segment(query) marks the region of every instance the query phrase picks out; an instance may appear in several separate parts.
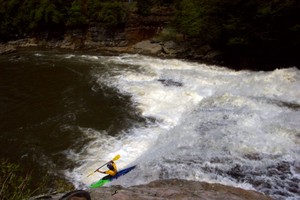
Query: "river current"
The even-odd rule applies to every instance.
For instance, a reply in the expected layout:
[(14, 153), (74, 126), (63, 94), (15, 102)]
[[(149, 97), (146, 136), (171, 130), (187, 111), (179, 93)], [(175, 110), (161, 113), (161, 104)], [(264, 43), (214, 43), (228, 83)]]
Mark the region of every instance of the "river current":
[(0, 139), (1, 157), (14, 161), (20, 161), (28, 168), (53, 175), (62, 175), (78, 188), (84, 188), (104, 175), (97, 173), (87, 177), (92, 171), (118, 154), (122, 157), (116, 163), (119, 169), (137, 164), (137, 169), (109, 184), (126, 186), (144, 184), (154, 180), (174, 178), (217, 183), (255, 190), (270, 195), (276, 199), (300, 199), (300, 70), (294, 67), (266, 72), (260, 71), (255, 72), (246, 70), (236, 71), (222, 67), (171, 59), (162, 59), (139, 55), (129, 55), (107, 56), (94, 53), (26, 50), (10, 55), (0, 56)]

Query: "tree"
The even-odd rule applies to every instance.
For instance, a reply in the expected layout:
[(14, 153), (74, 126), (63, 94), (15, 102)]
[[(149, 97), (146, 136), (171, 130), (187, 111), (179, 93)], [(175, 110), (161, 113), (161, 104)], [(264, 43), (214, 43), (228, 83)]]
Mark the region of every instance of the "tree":
[(148, 15), (150, 12), (151, 8), (153, 4), (152, 0), (137, 0), (137, 12), (142, 15)]
[[(62, 23), (63, 15), (53, 2), (54, 1), (42, 0), (40, 1), (35, 1), (37, 2), (31, 1), (27, 6), (30, 11), (30, 25), (29, 27), (34, 30), (36, 29), (41, 31), (46, 30), (52, 29)], [(34, 2), (33, 4), (31, 3)]]
[(268, 1), (258, 0), (252, 0), (248, 1), (242, 0), (181, 0), (176, 5), (175, 23), (178, 31), (188, 36), (198, 38), (217, 48), (223, 49), (227, 49), (235, 51), (245, 50), (255, 52), (271, 52), (279, 54), (291, 49), (299, 49), (300, 21), (300, 3), (296, 0), (281, 1), (273, 0)]
[(84, 12), (83, 4), (82, 6), (81, 0), (74, 0), (69, 10), (68, 11), (68, 19), (66, 25), (71, 26), (77, 26), (86, 25), (88, 22), (88, 20), (86, 16), (85, 17), (83, 10)]

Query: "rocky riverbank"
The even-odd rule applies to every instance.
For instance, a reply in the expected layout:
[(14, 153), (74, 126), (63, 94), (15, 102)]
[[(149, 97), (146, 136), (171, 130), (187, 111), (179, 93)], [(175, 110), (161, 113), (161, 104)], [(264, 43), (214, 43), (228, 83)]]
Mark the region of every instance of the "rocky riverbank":
[(183, 180), (171, 179), (169, 180), (160, 180), (152, 182), (148, 184), (143, 185), (133, 186), (126, 188), (119, 186), (106, 187), (102, 187), (97, 189), (92, 189), (85, 191), (73, 191), (69, 193), (64, 194), (48, 195), (40, 196), (30, 199), (33, 200), (53, 199), (70, 200), (90, 200), (88, 199), (96, 200), (100, 199), (111, 200), (160, 200), (174, 199), (205, 200), (218, 200), (222, 199), (239, 200), (271, 200), (272, 198), (262, 194), (255, 191), (247, 190), (219, 184), (213, 184), (202, 182), (191, 181)]
[(29, 37), (7, 42), (4, 44), (0, 45), (0, 55), (14, 52), (19, 48), (36, 47), (66, 49), (72, 51), (76, 50), (85, 51), (93, 51), (112, 54), (127, 53), (136, 53), (167, 58), (173, 58), (186, 59), (214, 64), (223, 65), (222, 56), (221, 52), (215, 50), (206, 44), (186, 38), (181, 34), (170, 28), (168, 26), (173, 16), (173, 9), (166, 7), (159, 7), (154, 9), (147, 15), (141, 15), (134, 11), (129, 13), (128, 19), (126, 25), (123, 29), (112, 30), (102, 27), (101, 24), (90, 24), (89, 27), (68, 30), (58, 33), (45, 32), (33, 35)]
[[(191, 60), (204, 63), (220, 65), (232, 68), (237, 70), (241, 69), (262, 70), (272, 70), (278, 68), (299, 66), (299, 59), (295, 60), (294, 56), (287, 54), (274, 55), (270, 52), (266, 51), (259, 54), (252, 54), (244, 52), (230, 52), (230, 49), (216, 49), (201, 40), (201, 37), (194, 38), (190, 38), (182, 34), (180, 30), (175, 30), (173, 21), (175, 9), (167, 5), (161, 4), (152, 8), (147, 14), (143, 14), (139, 13), (136, 7), (129, 4), (124, 4), (128, 11), (126, 18), (126, 23), (121, 26), (111, 28), (105, 27), (102, 23), (91, 20), (87, 25), (81, 26), (68, 26), (61, 29), (45, 30), (41, 32), (34, 32), (15, 36), (11, 35), (7, 38), (0, 38), (3, 43), (6, 39), (19, 38), (19, 40), (11, 41), (4, 44), (0, 45), (0, 55), (10, 53), (15, 51), (20, 47), (36, 47), (57, 48), (73, 50), (88, 50), (112, 53), (136, 53), (162, 57), (167, 58), (175, 58)], [(256, 50), (261, 52), (261, 49)]]
[(212, 49), (209, 45), (204, 45), (196, 48), (192, 48), (188, 43), (184, 42), (176, 42), (172, 40), (161, 40), (157, 38), (152, 38), (139, 41), (135, 43), (125, 40), (122, 42), (117, 43), (113, 41), (108, 45), (109, 41), (101, 41), (95, 42), (89, 38), (79, 39), (79, 37), (72, 37), (68, 33), (63, 40), (42, 40), (35, 38), (27, 38), (8, 42), (4, 44), (0, 44), (0, 54), (6, 54), (16, 52), (20, 48), (27, 48), (34, 47), (38, 48), (59, 49), (63, 49), (73, 51), (79, 50), (82, 51), (89, 51), (106, 53), (113, 54), (127, 53), (149, 55), (164, 58), (173, 58), (186, 59), (203, 62), (214, 64), (222, 65), (221, 53)]
[[(90, 37), (74, 36), (70, 33), (66, 34), (62, 40), (49, 40), (34, 38), (27, 38), (8, 42), (4, 44), (0, 44), (0, 55), (16, 52), (20, 48), (29, 48), (33, 47), (38, 48), (57, 49), (61, 49), (73, 51), (83, 51), (104, 53), (112, 55), (123, 53), (148, 55), (163, 58), (175, 58), (216, 65), (223, 66), (237, 70), (245, 69), (256, 70), (273, 70), (278, 68), (293, 67), (295, 65), (285, 65), (281, 63), (263, 63), (260, 59), (247, 58), (237, 55), (233, 58), (228, 58), (223, 52), (213, 49), (210, 45), (205, 44), (193, 46), (190, 41), (178, 40), (167, 40), (154, 37), (150, 38), (146, 38), (143, 40), (138, 40), (134, 42), (125, 38), (118, 40), (107, 40), (93, 41)], [(299, 68), (300, 66), (295, 66)]]

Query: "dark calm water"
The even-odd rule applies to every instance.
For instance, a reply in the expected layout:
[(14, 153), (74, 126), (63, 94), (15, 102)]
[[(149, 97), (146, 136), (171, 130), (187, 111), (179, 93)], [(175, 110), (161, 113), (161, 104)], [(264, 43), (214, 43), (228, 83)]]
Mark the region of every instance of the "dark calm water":
[(26, 170), (32, 171), (36, 181), (48, 175), (52, 178), (63, 177), (79, 188), (87, 188), (89, 184), (100, 179), (103, 175), (97, 173), (87, 177), (92, 171), (118, 154), (122, 157), (116, 162), (119, 169), (137, 164), (134, 171), (110, 183), (126, 186), (144, 184), (154, 180), (173, 178), (217, 183), (255, 190), (271, 196), (275, 199), (300, 199), (300, 70), (294, 67), (267, 72), (259, 71), (235, 71), (217, 66), (212, 66), (173, 59), (161, 59), (138, 55), (127, 55), (105, 56), (98, 53), (42, 50), (26, 49), (13, 54), (0, 56), (0, 157), (18, 163)]
[(63, 176), (59, 171), (74, 165), (73, 161), (66, 158), (64, 151), (71, 149), (81, 149), (89, 140), (81, 132), (79, 127), (85, 127), (92, 128), (96, 130), (104, 130), (110, 135), (116, 135), (119, 131), (130, 127), (132, 121), (139, 120), (137, 116), (133, 111), (134, 109), (129, 103), (129, 98), (124, 95), (121, 95), (112, 89), (95, 83), (96, 79), (90, 75), (93, 68), (105, 71), (106, 66), (102, 65), (101, 62), (95, 63), (78, 59), (74, 61), (67, 59), (69, 55), (68, 52), (33, 50), (26, 50), (13, 54), (0, 56), (0, 157), (21, 164), (21, 167), (26, 171), (32, 170), (37, 179), (41, 178), (46, 174)]

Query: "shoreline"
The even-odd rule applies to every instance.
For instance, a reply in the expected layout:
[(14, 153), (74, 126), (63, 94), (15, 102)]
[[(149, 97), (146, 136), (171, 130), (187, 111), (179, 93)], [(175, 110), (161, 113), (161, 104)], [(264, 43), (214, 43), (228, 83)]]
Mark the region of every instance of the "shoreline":
[(114, 44), (110, 45), (103, 44), (103, 42), (92, 42), (89, 40), (82, 40), (78, 41), (76, 38), (71, 39), (67, 37), (67, 39), (61, 40), (40, 40), (36, 38), (28, 38), (17, 40), (15, 40), (0, 44), (0, 55), (16, 53), (20, 49), (33, 48), (50, 49), (55, 49), (71, 51), (90, 52), (98, 52), (110, 55), (116, 55), (125, 53), (146, 55), (161, 58), (174, 59), (178, 59), (211, 65), (216, 65), (232, 69), (237, 71), (241, 70), (262, 71), (271, 71), (276, 69), (294, 67), (300, 69), (300, 66), (289, 64), (284, 64), (278, 63), (274, 64), (264, 63), (260, 60), (254, 60), (250, 58), (240, 58), (238, 54), (236, 57), (237, 61), (232, 61), (232, 57), (224, 60), (224, 56), (222, 52), (215, 50), (208, 45), (203, 44), (202, 46), (194, 47), (190, 47), (188, 43), (181, 42), (177, 43), (171, 40), (163, 41), (153, 38), (144, 40), (131, 44), (118, 45)]

